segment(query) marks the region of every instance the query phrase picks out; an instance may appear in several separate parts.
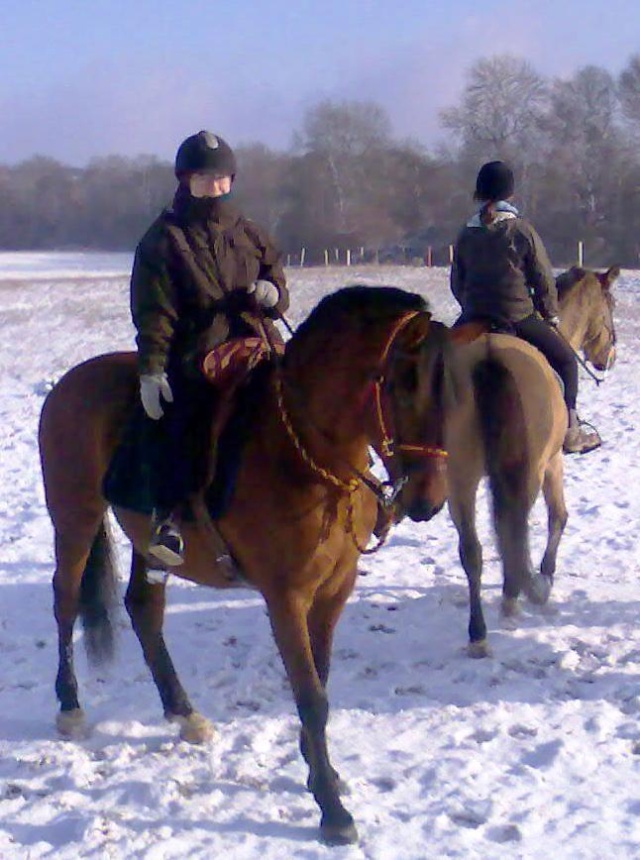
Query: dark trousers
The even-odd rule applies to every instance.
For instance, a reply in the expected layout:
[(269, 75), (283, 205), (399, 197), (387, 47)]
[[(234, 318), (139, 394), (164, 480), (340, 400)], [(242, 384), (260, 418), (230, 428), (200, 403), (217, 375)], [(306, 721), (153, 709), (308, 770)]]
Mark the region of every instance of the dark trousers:
[(540, 350), (545, 356), (551, 366), (561, 378), (564, 386), (564, 398), (568, 409), (575, 409), (576, 405), (578, 384), (578, 365), (573, 349), (553, 327), (536, 314), (532, 314), (519, 322), (512, 324), (517, 335)]
[(172, 403), (163, 403), (164, 414), (158, 421), (147, 418), (144, 429), (145, 439), (151, 470), (151, 491), (155, 507), (163, 517), (179, 509), (190, 494), (204, 486), (208, 475), (209, 438), (215, 401), (215, 389), (203, 379), (193, 379), (179, 372), (169, 373), (169, 379), (174, 399)]

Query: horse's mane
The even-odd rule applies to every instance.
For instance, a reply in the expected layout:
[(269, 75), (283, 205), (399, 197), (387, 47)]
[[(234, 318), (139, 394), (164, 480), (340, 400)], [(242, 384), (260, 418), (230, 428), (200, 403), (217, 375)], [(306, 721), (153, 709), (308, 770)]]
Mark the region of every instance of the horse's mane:
[(556, 279), (556, 285), (558, 296), (560, 299), (569, 292), (574, 285), (579, 282), (588, 274), (586, 269), (577, 266), (573, 266), (568, 270), (560, 274)]
[(428, 302), (422, 296), (391, 286), (381, 286), (352, 285), (343, 288), (323, 298), (303, 323), (296, 330), (293, 340), (335, 327), (339, 318), (344, 316), (355, 319), (364, 326), (399, 315), (412, 310), (425, 311), (429, 309)]

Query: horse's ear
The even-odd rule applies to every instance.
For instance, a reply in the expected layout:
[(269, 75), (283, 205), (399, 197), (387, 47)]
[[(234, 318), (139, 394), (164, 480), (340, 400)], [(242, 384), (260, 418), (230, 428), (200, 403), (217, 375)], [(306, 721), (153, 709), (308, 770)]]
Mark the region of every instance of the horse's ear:
[(413, 318), (406, 326), (402, 335), (403, 349), (410, 351), (417, 351), (420, 349), (425, 337), (428, 337), (431, 326), (431, 318), (432, 316), (430, 312), (422, 312)]
[(616, 265), (610, 267), (606, 272), (599, 275), (600, 282), (605, 290), (610, 289), (613, 283), (619, 276), (621, 272), (620, 266)]

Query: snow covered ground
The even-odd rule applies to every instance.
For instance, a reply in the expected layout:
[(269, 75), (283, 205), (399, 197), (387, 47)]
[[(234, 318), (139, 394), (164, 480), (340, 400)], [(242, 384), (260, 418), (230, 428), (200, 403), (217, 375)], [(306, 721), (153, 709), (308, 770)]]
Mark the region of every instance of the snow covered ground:
[[(356, 589), (338, 626), (330, 686), (329, 739), (333, 762), (351, 788), (345, 803), (356, 818), (360, 844), (333, 850), (317, 842), (318, 809), (304, 787), (307, 771), (297, 751), (298, 720), (261, 599), (250, 592), (220, 593), (171, 580), (166, 625), (168, 646), (194, 705), (217, 724), (217, 740), (199, 749), (181, 742), (162, 718), (160, 703), (123, 608), (119, 623), (119, 647), (113, 666), (97, 673), (87, 665), (80, 640), (76, 652), (81, 698), (93, 728), (88, 740), (65, 743), (54, 734), (56, 637), (51, 607), (52, 534), (43, 501), (36, 440), (38, 413), (51, 380), (90, 355), (134, 345), (128, 317), (127, 255), (0, 254), (0, 859), (30, 858), (176, 858), (388, 860), (527, 858), (640, 858), (640, 666), (638, 525), (640, 512), (640, 354), (640, 272), (624, 271), (617, 283), (618, 365), (600, 388), (582, 375), (579, 405), (606, 441), (600, 451), (566, 460), (566, 487), (570, 519), (560, 550), (557, 582), (548, 608), (525, 606), (516, 626), (499, 617), (501, 579), (484, 497), (478, 519), (486, 550), (484, 597), (493, 657), (475, 662), (466, 657), (467, 585), (458, 561), (455, 532), (445, 511), (427, 525), (400, 524), (379, 554), (363, 559)], [(428, 295), (438, 318), (451, 323), (455, 313), (443, 269), (355, 267), (288, 271), (293, 301), (290, 319), (295, 326), (324, 294), (348, 283), (392, 284)], [(531, 521), (536, 558), (542, 551), (546, 515), (539, 504)], [(126, 546), (119, 537), (122, 587), (128, 566)]]

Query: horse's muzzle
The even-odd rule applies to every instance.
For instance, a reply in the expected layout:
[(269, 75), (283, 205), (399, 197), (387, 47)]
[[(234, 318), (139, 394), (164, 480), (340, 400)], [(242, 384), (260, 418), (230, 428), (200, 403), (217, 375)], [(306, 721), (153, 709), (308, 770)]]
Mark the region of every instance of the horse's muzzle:
[(603, 359), (595, 358), (592, 361), (593, 367), (600, 372), (606, 372), (613, 368), (617, 358), (616, 347), (612, 346)]
[(444, 502), (434, 505), (423, 499), (417, 499), (406, 509), (406, 514), (413, 522), (426, 522), (432, 519), (443, 508)]

